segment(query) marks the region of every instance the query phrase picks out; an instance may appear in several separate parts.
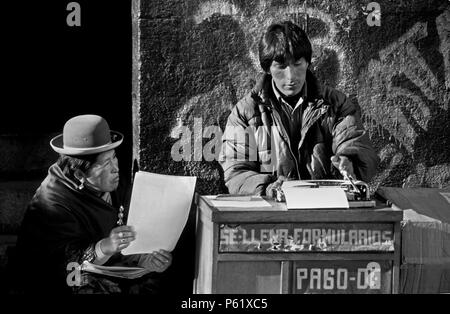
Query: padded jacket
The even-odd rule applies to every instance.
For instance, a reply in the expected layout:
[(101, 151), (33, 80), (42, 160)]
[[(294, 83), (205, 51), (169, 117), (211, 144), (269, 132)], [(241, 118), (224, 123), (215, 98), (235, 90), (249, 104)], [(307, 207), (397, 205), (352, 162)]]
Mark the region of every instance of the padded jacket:
[[(253, 90), (236, 104), (229, 116), (223, 136), (219, 161), (224, 171), (225, 184), (231, 194), (252, 194), (263, 195), (267, 185), (276, 180), (279, 175), (292, 179), (337, 179), (342, 178), (337, 170), (332, 165), (330, 159), (333, 155), (346, 156), (352, 161), (356, 178), (368, 182), (375, 174), (378, 161), (378, 157), (361, 122), (359, 106), (348, 99), (346, 95), (330, 87), (320, 85), (309, 69), (306, 78), (307, 95), (303, 113), (298, 147), (290, 147), (289, 134), (283, 125), (280, 114), (278, 100), (273, 96), (271, 76), (265, 74), (258, 81)], [(299, 165), (308, 170), (302, 172)]]

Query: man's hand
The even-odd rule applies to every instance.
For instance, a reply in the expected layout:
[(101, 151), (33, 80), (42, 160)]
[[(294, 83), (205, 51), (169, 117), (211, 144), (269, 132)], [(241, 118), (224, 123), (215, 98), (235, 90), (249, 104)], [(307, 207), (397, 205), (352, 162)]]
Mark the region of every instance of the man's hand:
[(333, 166), (335, 166), (345, 178), (346, 174), (347, 175), (352, 179), (356, 179), (356, 177), (354, 173), (354, 170), (353, 165), (349, 158), (345, 156), (332, 156), (331, 159)]
[(282, 183), (287, 179), (283, 176), (279, 176), (277, 180), (266, 187), (266, 196), (267, 196), (274, 199), (276, 198), (276, 190), (281, 187)]
[(155, 272), (162, 272), (164, 271), (171, 265), (172, 261), (172, 256), (170, 252), (163, 250), (158, 250), (160, 251), (155, 251), (149, 254), (144, 254), (145, 257), (140, 262), (140, 266)]
[(109, 237), (102, 239), (100, 243), (100, 248), (105, 255), (112, 255), (119, 252), (129, 246), (130, 243), (135, 240), (136, 234), (132, 226), (128, 226), (120, 226), (115, 228), (111, 230)]

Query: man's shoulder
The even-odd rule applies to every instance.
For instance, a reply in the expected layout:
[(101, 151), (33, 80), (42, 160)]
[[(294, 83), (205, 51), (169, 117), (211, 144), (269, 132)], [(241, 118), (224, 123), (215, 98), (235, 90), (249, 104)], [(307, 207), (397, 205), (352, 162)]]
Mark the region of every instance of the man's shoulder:
[(346, 94), (330, 86), (324, 85), (321, 88), (320, 98), (321, 98), (328, 103), (333, 106), (339, 106), (345, 103), (347, 99), (347, 98)]
[(324, 84), (308, 69), (306, 76), (308, 98), (312, 101), (322, 100), (329, 105), (333, 106), (331, 107), (339, 106), (346, 102), (347, 97), (344, 93), (328, 85)]
[(331, 106), (332, 109), (336, 114), (344, 116), (355, 113), (360, 111), (360, 108), (356, 100), (349, 97), (343, 92), (335, 88), (328, 86), (324, 85), (321, 90), (320, 99), (323, 99), (324, 102)]
[(249, 120), (254, 117), (261, 114), (260, 113), (259, 105), (270, 105), (268, 89), (270, 81), (267, 74), (260, 74), (255, 85), (243, 98), (241, 98), (238, 102), (235, 107), (238, 113), (243, 116)]
[(249, 91), (244, 97), (239, 100), (234, 109), (236, 114), (240, 117), (241, 117), (248, 121), (260, 113), (258, 108), (258, 104), (254, 97), (253, 93)]

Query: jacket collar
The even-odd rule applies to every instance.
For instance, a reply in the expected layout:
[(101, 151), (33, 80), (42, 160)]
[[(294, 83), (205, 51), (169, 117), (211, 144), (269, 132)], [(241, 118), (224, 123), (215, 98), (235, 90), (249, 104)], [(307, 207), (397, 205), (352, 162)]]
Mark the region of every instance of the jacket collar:
[[(68, 188), (73, 191), (79, 193), (81, 192), (77, 183), (66, 176), (58, 165), (55, 162), (49, 169), (49, 175), (63, 184)], [(84, 193), (96, 198), (100, 199), (111, 205), (112, 205), (110, 193), (105, 193), (99, 192), (91, 188), (86, 184), (83, 190)]]
[[(272, 90), (274, 95), (278, 102), (279, 103), (284, 105), (288, 107), (288, 108), (292, 108), (291, 107), (283, 98), (277, 88), (273, 79), (272, 80)], [(304, 103), (305, 99), (307, 99), (307, 84), (304, 84), (304, 85), (301, 91), (300, 90), (301, 95), (294, 108), (290, 109), (290, 113), (291, 112), (300, 106)]]

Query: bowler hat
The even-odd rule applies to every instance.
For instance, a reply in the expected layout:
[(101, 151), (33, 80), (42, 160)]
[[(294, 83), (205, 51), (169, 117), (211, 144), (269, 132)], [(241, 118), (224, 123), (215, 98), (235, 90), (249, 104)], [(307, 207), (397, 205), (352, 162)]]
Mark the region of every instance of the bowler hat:
[(118, 147), (123, 142), (123, 136), (120, 132), (111, 131), (107, 122), (105, 119), (97, 115), (79, 115), (68, 120), (64, 126), (63, 133), (53, 138), (50, 142), (51, 147), (57, 152), (61, 154), (74, 156), (81, 155), (88, 155), (101, 153)]

